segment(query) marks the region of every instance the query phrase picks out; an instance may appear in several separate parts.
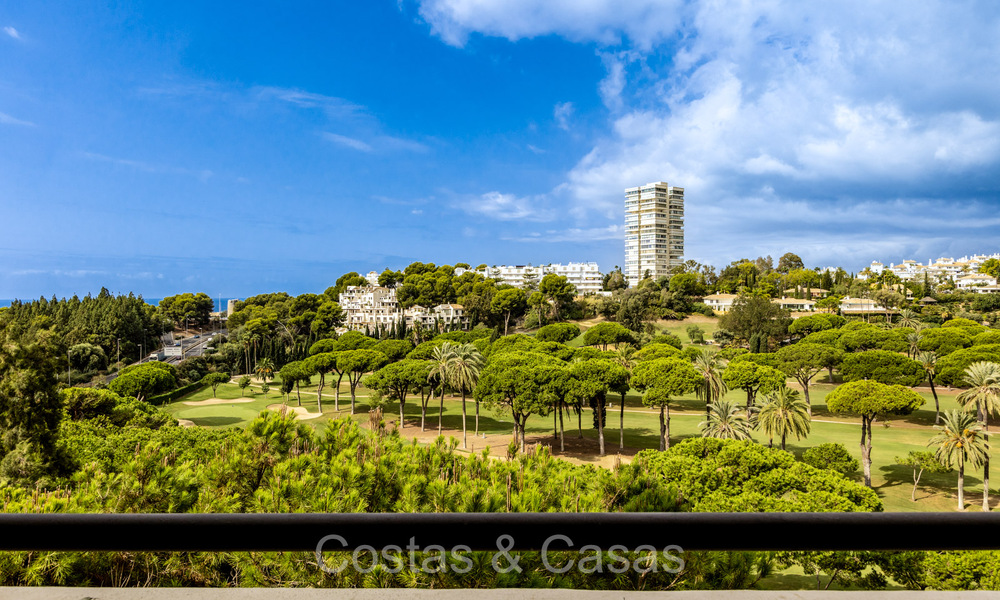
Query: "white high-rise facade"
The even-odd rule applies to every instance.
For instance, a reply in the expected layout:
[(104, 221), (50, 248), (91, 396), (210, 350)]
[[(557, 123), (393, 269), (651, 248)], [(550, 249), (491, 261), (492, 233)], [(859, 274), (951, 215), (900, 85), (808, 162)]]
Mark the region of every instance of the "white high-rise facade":
[(684, 189), (670, 186), (665, 182), (657, 182), (625, 189), (625, 258), (624, 273), (630, 287), (634, 287), (648, 274), (653, 279), (668, 275), (670, 268), (681, 264), (684, 248)]

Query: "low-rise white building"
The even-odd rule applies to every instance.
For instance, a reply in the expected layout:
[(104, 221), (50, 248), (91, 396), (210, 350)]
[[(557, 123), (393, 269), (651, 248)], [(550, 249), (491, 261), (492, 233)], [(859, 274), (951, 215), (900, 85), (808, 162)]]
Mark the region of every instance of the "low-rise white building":
[(469, 326), (469, 319), (464, 313), (464, 306), (456, 304), (442, 304), (431, 308), (415, 305), (405, 310), (401, 309), (397, 300), (395, 288), (383, 287), (349, 286), (339, 296), (339, 303), (344, 313), (346, 328), (352, 330), (374, 330), (378, 328), (387, 329), (404, 320), (407, 326), (412, 327), (417, 323), (426, 328), (440, 327), (449, 329), (455, 326), (466, 330)]
[(557, 263), (536, 266), (528, 265), (505, 265), (488, 267), (479, 271), (486, 277), (498, 280), (502, 283), (519, 287), (524, 287), (530, 284), (537, 285), (546, 274), (552, 273), (556, 275), (566, 277), (569, 283), (573, 284), (579, 295), (585, 295), (600, 292), (603, 286), (603, 276), (596, 262), (572, 263), (565, 264)]
[(734, 294), (716, 293), (703, 298), (704, 303), (717, 313), (727, 313), (732, 307), (733, 303), (738, 296)]
[[(957, 279), (967, 274), (976, 274), (983, 263), (991, 258), (1000, 259), (1000, 252), (988, 255), (981, 254), (966, 256), (957, 259), (950, 257), (940, 257), (936, 259), (929, 259), (926, 265), (913, 260), (905, 260), (898, 264), (891, 264), (887, 269), (904, 281), (922, 281), (925, 277), (931, 282), (936, 284)], [(859, 278), (865, 279), (869, 273), (877, 274), (886, 269), (882, 263), (873, 262), (871, 266), (860, 274)]]
[[(840, 307), (841, 314), (856, 314), (887, 313), (886, 308), (872, 299), (862, 298), (854, 298), (846, 297), (841, 300)], [(897, 311), (891, 310), (887, 312), (896, 312)]]
[(772, 303), (777, 304), (780, 308), (796, 312), (811, 312), (815, 310), (815, 301), (808, 299), (801, 299), (782, 297), (784, 298), (772, 299)]
[(961, 276), (955, 279), (956, 288), (967, 290), (991, 285), (996, 285), (997, 281), (994, 277), (984, 274), (975, 273)]

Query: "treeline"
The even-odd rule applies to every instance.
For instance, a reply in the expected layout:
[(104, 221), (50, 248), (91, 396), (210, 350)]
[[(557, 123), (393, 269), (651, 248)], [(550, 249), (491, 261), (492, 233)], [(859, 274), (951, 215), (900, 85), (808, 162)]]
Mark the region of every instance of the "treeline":
[(52, 337), (60, 347), (59, 351), (64, 358), (68, 350), (79, 379), (89, 379), (88, 374), (105, 369), (120, 357), (123, 362), (138, 360), (141, 351), (148, 351), (160, 346), (160, 337), (169, 326), (169, 321), (154, 307), (146, 303), (140, 295), (114, 296), (103, 288), (97, 296), (87, 296), (81, 299), (75, 296), (68, 299), (44, 298), (28, 302), (14, 301), (9, 308), (0, 309), (0, 330), (12, 340), (29, 339), (43, 332)]

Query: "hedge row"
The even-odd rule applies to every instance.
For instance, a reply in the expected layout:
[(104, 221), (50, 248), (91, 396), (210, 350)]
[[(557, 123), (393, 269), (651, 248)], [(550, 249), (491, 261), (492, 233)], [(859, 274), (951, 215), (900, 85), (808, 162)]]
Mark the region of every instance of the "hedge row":
[(166, 393), (153, 396), (147, 399), (147, 403), (154, 405), (160, 405), (177, 399), (201, 389), (205, 386), (199, 381), (178, 388), (172, 391)]

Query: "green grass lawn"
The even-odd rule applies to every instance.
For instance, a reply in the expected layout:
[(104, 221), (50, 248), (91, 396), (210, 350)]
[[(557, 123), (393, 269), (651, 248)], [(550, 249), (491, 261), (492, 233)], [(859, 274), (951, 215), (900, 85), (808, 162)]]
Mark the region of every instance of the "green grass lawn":
[[(889, 511), (950, 511), (956, 508), (956, 474), (924, 474), (917, 494), (918, 502), (911, 502), (912, 470), (894, 463), (895, 456), (905, 456), (910, 450), (926, 450), (928, 441), (934, 434), (934, 405), (928, 388), (917, 388), (928, 402), (913, 414), (877, 424), (873, 432), (873, 485)], [(205, 400), (212, 396), (211, 388), (206, 388), (163, 407), (175, 418), (189, 420), (199, 427), (243, 427), (268, 405), (281, 403), (281, 395), (273, 390), (278, 385), (272, 382), (272, 390), (265, 399), (257, 386), (250, 403), (191, 406), (184, 403)], [(810, 388), (814, 419), (810, 436), (802, 441), (788, 440), (787, 449), (798, 456), (810, 447), (827, 442), (840, 442), (860, 461), (860, 423), (856, 417), (832, 414), (826, 408), (825, 397), (835, 386), (821, 382)], [(627, 396), (624, 418), (624, 442), (629, 453), (635, 449), (654, 449), (658, 447), (658, 412), (642, 407), (639, 393), (633, 392)], [(699, 424), (704, 418), (704, 405), (691, 395), (679, 398), (671, 408), (670, 437), (672, 443), (700, 435)], [(597, 436), (589, 409), (583, 413), (583, 439), (579, 441), (576, 414), (567, 415), (564, 420), (567, 439), (573, 443), (575, 460), (597, 460)], [(340, 412), (334, 411), (333, 384), (328, 380), (324, 393), (322, 417), (305, 421), (320, 429), (331, 419), (350, 416), (350, 389), (346, 382), (341, 384)], [(620, 396), (611, 396), (605, 439), (607, 452), (614, 455), (619, 449)], [(449, 396), (445, 400), (443, 423), (446, 435), (461, 437), (461, 398)], [(481, 408), (480, 431), (489, 435), (511, 435), (512, 420)], [(549, 444), (553, 439), (553, 417), (532, 416), (527, 423), (526, 432), (529, 439)], [(966, 474), (966, 504), (971, 511), (981, 507), (981, 471), (971, 468)], [(404, 435), (418, 431), (420, 409), (418, 396), (409, 396), (405, 411), (407, 421)], [(310, 385), (300, 387), (301, 406), (312, 413), (317, 412), (316, 376)], [(367, 389), (358, 386), (356, 412), (352, 418), (359, 422), (367, 422), (370, 405)], [(225, 399), (241, 398), (241, 391), (232, 383), (218, 387), (217, 397)], [(957, 408), (955, 391), (940, 390), (941, 410)], [(436, 398), (427, 409), (428, 429), (437, 428), (438, 412)], [(399, 404), (388, 403), (383, 406), (387, 420), (395, 421)], [(727, 398), (743, 404), (746, 396), (740, 389), (728, 394)], [(475, 404), (470, 397), (468, 402), (469, 426), (471, 430)], [(290, 406), (298, 406), (294, 391), (287, 400)], [(762, 443), (769, 441), (756, 431), (755, 438)], [(1000, 462), (1000, 455), (994, 450), (993, 464)]]

